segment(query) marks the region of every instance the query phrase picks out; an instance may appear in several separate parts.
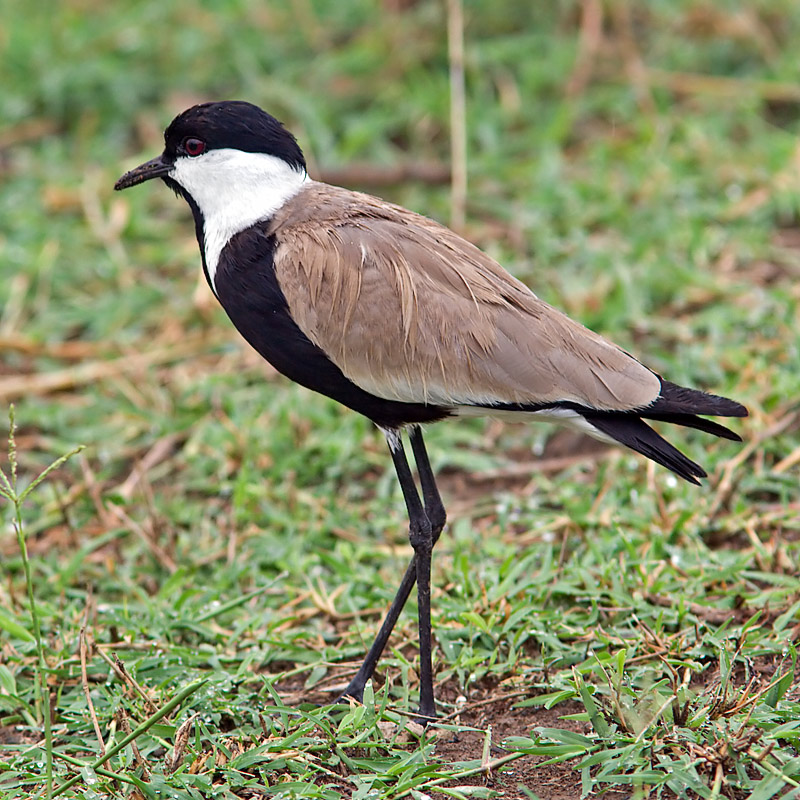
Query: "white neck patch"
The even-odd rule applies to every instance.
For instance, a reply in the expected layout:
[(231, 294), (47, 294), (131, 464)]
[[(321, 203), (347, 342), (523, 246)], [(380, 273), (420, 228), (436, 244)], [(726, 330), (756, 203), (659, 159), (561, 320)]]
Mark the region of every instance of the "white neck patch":
[(197, 204), (204, 217), (204, 256), (209, 278), (216, 292), (215, 277), (221, 251), (233, 236), (257, 222), (269, 218), (302, 188), (309, 179), (306, 172), (295, 169), (278, 157), (262, 153), (253, 153), (225, 148), (213, 150), (195, 158), (185, 157), (178, 158), (169, 176), (184, 188)]

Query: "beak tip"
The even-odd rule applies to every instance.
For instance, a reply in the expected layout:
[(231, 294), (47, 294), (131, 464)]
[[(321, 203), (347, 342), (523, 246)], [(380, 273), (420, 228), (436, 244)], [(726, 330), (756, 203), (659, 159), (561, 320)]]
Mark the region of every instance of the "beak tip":
[(163, 155), (145, 163), (126, 173), (119, 178), (114, 185), (115, 191), (120, 191), (154, 178), (163, 176), (169, 173), (171, 168), (171, 164), (165, 161)]

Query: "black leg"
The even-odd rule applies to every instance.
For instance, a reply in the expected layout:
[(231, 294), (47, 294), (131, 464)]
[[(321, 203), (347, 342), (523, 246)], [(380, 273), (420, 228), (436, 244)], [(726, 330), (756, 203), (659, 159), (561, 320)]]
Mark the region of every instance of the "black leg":
[[(343, 697), (350, 697), (362, 701), (365, 684), (371, 677), (399, 616), (417, 579), (417, 557), (416, 553), (403, 577), (400, 586), (377, 635), (359, 670), (343, 693)], [(431, 549), (438, 539), (446, 523), (446, 513), (438, 491), (419, 427), (411, 428), (410, 439), (420, 478), (424, 505), (424, 514), (428, 519), (430, 529)], [(408, 507), (406, 487), (410, 487), (416, 497), (416, 506), (419, 507), (419, 499), (414, 486), (398, 434), (393, 431), (386, 431), (387, 436), (399, 478), (405, 464), (406, 481), (400, 480)], [(420, 714), (435, 716), (431, 674), (429, 698), (421, 697)], [(430, 630), (429, 619), (429, 580), (428, 576), (427, 605), (428, 632)], [(428, 566), (422, 568), (429, 576), (430, 564), (430, 552), (427, 558)], [(401, 465), (399, 469), (395, 449), (400, 451)], [(426, 639), (430, 653), (430, 632)]]
[(431, 525), (417, 491), (399, 434), (395, 433), (387, 436), (396, 471), (409, 515), (409, 539), (415, 554), (418, 606), (420, 673), (420, 716), (435, 718), (435, 708), (433, 691), (430, 607), (430, 588), (431, 554), (433, 545)]
[(361, 666), (342, 694), (342, 700), (351, 697), (359, 702), (363, 701), (363, 694), (367, 681), (371, 678), (394, 627), (416, 581), (416, 558), (413, 558), (405, 573), (399, 588), (378, 633)]
[(413, 426), (410, 433), (410, 440), (420, 479), (425, 510), (431, 525), (433, 542), (435, 546), (446, 522), (446, 511), (439, 494), (435, 479), (428, 457), (420, 426)]

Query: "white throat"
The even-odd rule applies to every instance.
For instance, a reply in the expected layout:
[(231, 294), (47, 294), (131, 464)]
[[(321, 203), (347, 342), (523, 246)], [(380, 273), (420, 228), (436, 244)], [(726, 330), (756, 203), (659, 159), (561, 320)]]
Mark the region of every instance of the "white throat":
[(261, 153), (253, 153), (232, 149), (216, 149), (195, 158), (185, 157), (178, 158), (169, 176), (184, 188), (197, 204), (204, 218), (204, 257), (209, 279), (216, 293), (215, 278), (220, 255), (227, 242), (236, 234), (261, 220), (268, 219), (302, 188), (309, 179), (305, 170), (297, 170), (278, 157)]

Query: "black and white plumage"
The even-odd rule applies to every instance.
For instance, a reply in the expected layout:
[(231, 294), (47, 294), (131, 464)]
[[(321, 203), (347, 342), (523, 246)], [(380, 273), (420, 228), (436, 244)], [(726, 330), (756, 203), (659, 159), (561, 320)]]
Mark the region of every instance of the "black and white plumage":
[[(706, 472), (654, 431), (644, 420), (675, 423), (738, 441), (737, 434), (701, 416), (746, 416), (747, 410), (736, 401), (669, 383), (624, 351), (543, 302), (484, 253), (439, 223), (377, 198), (310, 180), (298, 142), (278, 121), (255, 106), (241, 101), (198, 105), (180, 114), (166, 130), (163, 154), (124, 175), (115, 186), (120, 190), (159, 176), (191, 205), (207, 281), (239, 332), (264, 358), (288, 378), (333, 398), (375, 422), (385, 433), (409, 513), (411, 543), (416, 553), (371, 651), (345, 693), (359, 700), (395, 622), (416, 580), (419, 599), (421, 679), (420, 716), (435, 717), (430, 646), (430, 559), (446, 517), (426, 453), (420, 425), (454, 416), (493, 414), (520, 420), (545, 420), (571, 425), (604, 440), (628, 446), (695, 484)], [(420, 477), (419, 497), (400, 437), (407, 430)]]

